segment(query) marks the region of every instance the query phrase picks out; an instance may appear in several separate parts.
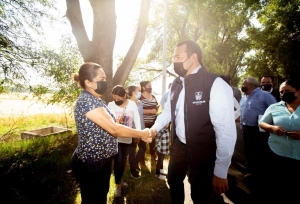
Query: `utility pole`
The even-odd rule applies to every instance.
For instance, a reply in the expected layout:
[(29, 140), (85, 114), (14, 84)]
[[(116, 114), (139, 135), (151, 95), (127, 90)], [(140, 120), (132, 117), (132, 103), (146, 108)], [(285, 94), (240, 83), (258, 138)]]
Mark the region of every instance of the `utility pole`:
[(163, 43), (163, 67), (162, 84), (162, 93), (163, 95), (166, 91), (166, 65), (167, 67), (166, 58), (167, 42), (167, 0), (164, 0), (164, 26)]

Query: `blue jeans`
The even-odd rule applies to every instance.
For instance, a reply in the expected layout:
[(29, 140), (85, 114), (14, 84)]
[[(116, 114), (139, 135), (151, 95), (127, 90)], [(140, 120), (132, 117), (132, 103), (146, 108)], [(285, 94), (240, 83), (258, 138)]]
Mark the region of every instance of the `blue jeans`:
[(81, 194), (82, 204), (88, 204), (96, 202), (106, 204), (107, 200), (107, 194), (109, 190), (109, 185), (112, 168), (112, 161), (113, 157), (108, 158), (97, 161), (92, 160), (94, 159), (89, 159), (84, 162), (77, 157), (75, 153), (74, 153), (71, 160), (72, 168), (76, 181), (79, 183)]
[(114, 158), (114, 169), (115, 183), (120, 185), (122, 177), (125, 169), (127, 158), (127, 157), (129, 153), (130, 144), (120, 143), (118, 143), (118, 153)]

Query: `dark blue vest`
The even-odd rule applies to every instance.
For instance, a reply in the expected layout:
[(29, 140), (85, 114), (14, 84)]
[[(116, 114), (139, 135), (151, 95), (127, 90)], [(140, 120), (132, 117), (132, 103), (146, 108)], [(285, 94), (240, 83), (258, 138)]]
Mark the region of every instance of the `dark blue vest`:
[[(217, 75), (207, 71), (203, 66), (196, 74), (191, 74), (185, 77), (184, 76), (185, 90), (185, 94), (184, 115), (186, 143), (188, 151), (189, 161), (189, 165), (201, 165), (206, 163), (210, 163), (215, 161), (216, 148), (216, 144), (215, 133), (210, 118), (209, 111), (209, 107), (210, 93), (212, 85), (217, 76)], [(171, 93), (170, 98), (171, 102), (172, 124), (172, 141), (174, 141), (176, 137), (175, 112), (176, 104), (180, 93), (182, 88), (182, 82), (180, 78), (176, 78), (173, 82), (171, 89)]]

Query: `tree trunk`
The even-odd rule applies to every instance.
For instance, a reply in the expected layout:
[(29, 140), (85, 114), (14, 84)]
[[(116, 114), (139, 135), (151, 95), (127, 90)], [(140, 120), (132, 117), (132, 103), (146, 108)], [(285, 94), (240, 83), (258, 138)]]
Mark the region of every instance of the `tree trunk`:
[(145, 39), (146, 31), (148, 20), (148, 14), (150, 7), (150, 0), (142, 0), (139, 21), (135, 38), (130, 48), (127, 53), (123, 62), (119, 68), (113, 80), (113, 51), (115, 43), (116, 33), (116, 23), (115, 4), (115, 0), (90, 0), (90, 4), (92, 8), (94, 17), (93, 22), (93, 34), (92, 41), (89, 41), (83, 22), (80, 7), (79, 0), (66, 0), (67, 4), (67, 11), (66, 15), (71, 24), (72, 30), (77, 42), (79, 50), (85, 62), (94, 62), (100, 64), (103, 68), (107, 78), (108, 86), (107, 91), (101, 98), (107, 102), (112, 100), (111, 91), (114, 85), (118, 84), (123, 85), (127, 79), (136, 59)]

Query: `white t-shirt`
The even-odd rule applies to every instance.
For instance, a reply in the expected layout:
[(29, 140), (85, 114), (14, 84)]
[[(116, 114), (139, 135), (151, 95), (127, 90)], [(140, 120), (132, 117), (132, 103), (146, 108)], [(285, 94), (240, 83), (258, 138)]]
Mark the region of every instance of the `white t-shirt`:
[[(134, 120), (135, 128), (140, 130), (141, 129), (140, 118), (138, 110), (136, 105), (133, 101), (129, 100), (128, 99), (128, 103), (126, 107), (124, 121), (124, 125), (132, 128), (133, 126), (133, 122)], [(108, 107), (115, 113), (116, 118), (117, 118), (122, 115), (124, 108), (122, 108), (116, 105), (114, 101), (108, 103)], [(132, 142), (132, 138), (129, 138), (117, 137), (117, 141), (121, 143), (131, 144)]]

